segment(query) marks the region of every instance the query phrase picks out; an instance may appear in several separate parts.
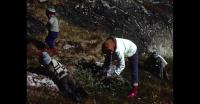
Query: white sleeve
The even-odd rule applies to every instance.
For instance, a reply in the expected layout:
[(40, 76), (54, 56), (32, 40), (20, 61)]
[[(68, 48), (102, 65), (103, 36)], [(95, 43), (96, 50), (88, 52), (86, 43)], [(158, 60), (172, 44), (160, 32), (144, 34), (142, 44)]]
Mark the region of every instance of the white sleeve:
[(164, 66), (168, 64), (164, 58), (162, 56), (158, 55), (161, 59), (164, 64)]
[(52, 25), (54, 21), (54, 18), (51, 17), (49, 20), (49, 23)]
[(125, 66), (125, 60), (124, 55), (121, 51), (121, 53), (117, 53), (117, 55), (118, 59), (117, 59), (119, 63), (117, 66), (117, 67), (115, 71), (116, 74), (119, 75), (121, 75), (119, 74), (123, 71), (121, 70), (124, 70)]

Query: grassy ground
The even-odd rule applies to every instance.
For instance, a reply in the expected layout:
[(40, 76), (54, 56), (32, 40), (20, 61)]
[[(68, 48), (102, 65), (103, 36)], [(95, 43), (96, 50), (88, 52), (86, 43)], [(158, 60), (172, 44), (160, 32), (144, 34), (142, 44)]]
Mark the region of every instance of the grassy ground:
[[(173, 104), (173, 97), (172, 92), (173, 94), (172, 76), (173, 78), (172, 73), (171, 74), (172, 69), (168, 69), (168, 71), (171, 76), (170, 75), (170, 80), (169, 82), (160, 80), (141, 67), (139, 71), (139, 90), (137, 98), (131, 99), (127, 99), (127, 94), (131, 87), (130, 86), (130, 73), (127, 64), (127, 68), (123, 71), (121, 76), (105, 80), (104, 78), (98, 77), (93, 74), (88, 67), (89, 70), (85, 69), (79, 69), (81, 66), (74, 71), (73, 76), (76, 80), (86, 91), (89, 95), (89, 97), (88, 97), (83, 100), (82, 100), (81, 104), (151, 104)], [(36, 88), (28, 87), (27, 91), (28, 91), (27, 95), (28, 101), (29, 104), (33, 103), (35, 104), (38, 102), (43, 102), (43, 104), (50, 104), (48, 103), (55, 104), (72, 104), (76, 103), (74, 102), (69, 99), (65, 99), (57, 92), (55, 92), (50, 89), (43, 87), (45, 88)]]

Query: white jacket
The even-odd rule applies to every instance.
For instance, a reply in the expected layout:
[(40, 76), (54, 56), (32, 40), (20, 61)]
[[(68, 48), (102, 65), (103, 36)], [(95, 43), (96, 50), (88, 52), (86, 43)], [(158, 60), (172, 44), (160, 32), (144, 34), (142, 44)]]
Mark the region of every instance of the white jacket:
[(48, 21), (50, 25), (50, 31), (57, 32), (59, 32), (59, 27), (58, 18), (57, 20), (56, 16), (51, 16), (53, 17), (50, 17), (49, 21)]
[(117, 59), (119, 63), (117, 66), (116, 70), (115, 71), (116, 74), (119, 75), (120, 75), (120, 74), (125, 67), (125, 57), (129, 57), (133, 56), (136, 52), (137, 50), (137, 46), (131, 41), (127, 39), (118, 38), (114, 38), (116, 39), (116, 48), (115, 52)]
[(160, 55), (158, 55), (158, 56), (161, 60), (164, 67), (168, 64), (164, 58)]

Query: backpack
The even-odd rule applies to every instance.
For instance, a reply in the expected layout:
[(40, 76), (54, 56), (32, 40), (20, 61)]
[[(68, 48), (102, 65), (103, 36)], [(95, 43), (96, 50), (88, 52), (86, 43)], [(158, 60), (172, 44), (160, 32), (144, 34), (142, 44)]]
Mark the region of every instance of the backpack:
[(60, 79), (61, 79), (69, 74), (68, 70), (60, 63), (56, 60), (54, 59), (52, 59), (50, 65), (53, 65), (48, 69), (54, 73), (55, 73), (55, 74), (59, 80)]

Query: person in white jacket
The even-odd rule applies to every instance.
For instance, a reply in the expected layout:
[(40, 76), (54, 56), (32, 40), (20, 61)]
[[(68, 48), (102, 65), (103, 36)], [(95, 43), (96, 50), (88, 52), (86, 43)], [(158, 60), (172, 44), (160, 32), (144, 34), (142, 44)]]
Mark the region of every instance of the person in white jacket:
[(55, 47), (54, 43), (57, 37), (58, 37), (59, 31), (59, 23), (55, 13), (56, 13), (55, 9), (53, 8), (48, 8), (46, 12), (46, 14), (49, 20), (48, 19), (47, 27), (49, 32), (47, 37), (46, 37), (45, 41), (47, 44), (50, 50), (53, 54), (56, 54), (57, 53), (57, 49)]
[(108, 70), (112, 62), (112, 57), (116, 58), (118, 62), (116, 69), (113, 71), (108, 71), (108, 74), (106, 75), (112, 75), (117, 74), (115, 75), (120, 75), (123, 70), (124, 70), (125, 66), (125, 57), (128, 57), (130, 64), (131, 73), (132, 81), (132, 86), (133, 86), (131, 90), (128, 95), (128, 97), (135, 97), (137, 95), (138, 85), (138, 59), (137, 48), (136, 44), (135, 44), (131, 41), (127, 39), (118, 38), (114, 37), (108, 37), (105, 41), (102, 46), (102, 52), (106, 55), (103, 67)]

